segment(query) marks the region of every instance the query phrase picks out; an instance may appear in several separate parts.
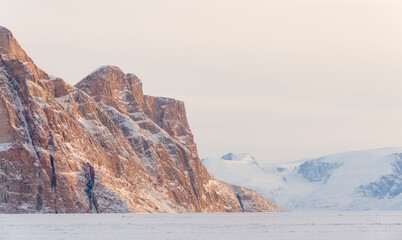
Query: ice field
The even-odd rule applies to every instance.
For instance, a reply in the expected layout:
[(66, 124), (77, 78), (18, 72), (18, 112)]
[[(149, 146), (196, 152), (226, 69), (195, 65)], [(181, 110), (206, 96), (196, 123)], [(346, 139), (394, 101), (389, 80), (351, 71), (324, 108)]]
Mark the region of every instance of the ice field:
[(80, 239), (84, 240), (155, 239), (205, 239), (210, 240), (217, 239), (221, 240), (232, 239), (348, 239), (358, 240), (377, 239), (402, 239), (402, 212), (316, 212), (312, 213), (300, 212), (287, 212), (283, 213), (238, 213), (194, 214), (85, 214), (79, 215), (75, 214), (61, 215), (0, 215), (0, 239), (11, 239), (15, 240), (22, 239)]

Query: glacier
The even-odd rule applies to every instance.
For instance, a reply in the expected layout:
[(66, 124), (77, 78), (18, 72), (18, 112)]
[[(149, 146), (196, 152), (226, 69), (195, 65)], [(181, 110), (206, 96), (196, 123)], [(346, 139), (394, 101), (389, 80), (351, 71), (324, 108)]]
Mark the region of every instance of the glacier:
[(230, 153), (220, 158), (206, 158), (201, 161), (206, 167), (217, 179), (255, 190), (265, 197), (291, 211), (402, 211), (402, 148), (385, 148), (341, 153), (320, 157), (287, 162), (271, 163), (260, 164), (250, 154), (244, 153), (235, 154)]

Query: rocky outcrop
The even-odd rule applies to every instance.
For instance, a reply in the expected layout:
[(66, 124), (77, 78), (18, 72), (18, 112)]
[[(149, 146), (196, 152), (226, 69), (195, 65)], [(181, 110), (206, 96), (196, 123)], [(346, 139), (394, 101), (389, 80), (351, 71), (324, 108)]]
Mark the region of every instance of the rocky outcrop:
[(50, 76), (38, 68), (22, 49), (7, 28), (0, 28), (0, 213), (61, 213), (138, 212), (210, 212), (277, 211), (282, 209), (252, 191), (232, 186), (214, 179), (200, 162), (195, 144), (186, 116), (183, 102), (172, 99), (147, 96), (143, 94), (141, 81), (134, 74), (124, 74), (118, 67), (106, 66), (99, 68), (85, 78), (74, 87), (67, 84), (62, 79)]
[(277, 212), (286, 211), (285, 209), (271, 202), (267, 202), (265, 198), (261, 197), (261, 195), (260, 195), (255, 192), (251, 192), (243, 187), (232, 185), (232, 188), (242, 208), (243, 213), (244, 212), (265, 212), (263, 211)]
[(402, 192), (402, 153), (397, 153), (393, 155), (395, 159), (392, 164), (392, 173), (385, 175), (380, 176), (378, 180), (367, 184), (361, 185), (357, 188), (355, 192), (360, 196), (365, 198), (390, 199), (398, 197)]
[(334, 171), (341, 166), (342, 166), (342, 163), (332, 163), (324, 162), (322, 158), (321, 160), (320, 158), (318, 159), (313, 159), (305, 162), (300, 165), (298, 169), (298, 173), (300, 174), (306, 179), (311, 182), (322, 182), (326, 183)]

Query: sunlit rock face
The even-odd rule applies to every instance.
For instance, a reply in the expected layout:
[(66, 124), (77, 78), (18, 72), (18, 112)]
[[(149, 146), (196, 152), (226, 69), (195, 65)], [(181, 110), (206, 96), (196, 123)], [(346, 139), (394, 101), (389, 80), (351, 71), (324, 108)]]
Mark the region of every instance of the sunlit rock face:
[(53, 77), (38, 68), (22, 49), (12, 35), (7, 29), (0, 26), (0, 213), (80, 213), (121, 212), (229, 212), (252, 211), (281, 211), (281, 208), (252, 191), (215, 180), (200, 162), (190, 128), (186, 116), (183, 102), (172, 99), (147, 96), (143, 94), (141, 81), (134, 74), (124, 74), (118, 67), (104, 66), (91, 73), (74, 87), (69, 85), (59, 78)]

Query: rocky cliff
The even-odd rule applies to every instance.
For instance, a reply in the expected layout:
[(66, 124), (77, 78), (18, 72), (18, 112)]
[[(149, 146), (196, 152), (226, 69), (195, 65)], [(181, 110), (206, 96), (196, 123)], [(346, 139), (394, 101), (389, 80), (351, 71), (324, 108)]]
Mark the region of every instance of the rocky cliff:
[(20, 46), (8, 29), (0, 28), (0, 213), (75, 213), (126, 212), (225, 212), (254, 211), (281, 211), (281, 208), (252, 191), (236, 186), (232, 186), (214, 179), (200, 162), (195, 142), (187, 121), (183, 102), (172, 99), (143, 95), (142, 83), (134, 74), (124, 74), (118, 67), (104, 66), (94, 71), (73, 87), (59, 78), (51, 76), (37, 67)]

